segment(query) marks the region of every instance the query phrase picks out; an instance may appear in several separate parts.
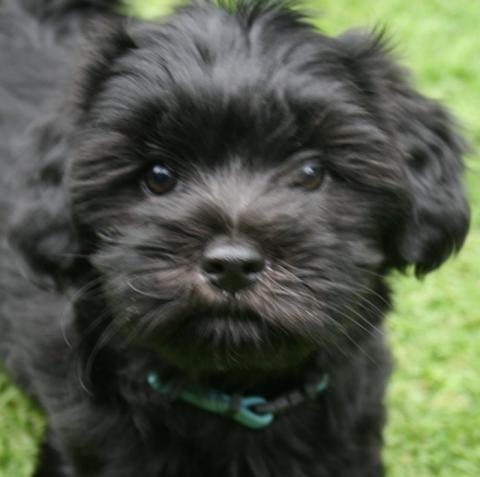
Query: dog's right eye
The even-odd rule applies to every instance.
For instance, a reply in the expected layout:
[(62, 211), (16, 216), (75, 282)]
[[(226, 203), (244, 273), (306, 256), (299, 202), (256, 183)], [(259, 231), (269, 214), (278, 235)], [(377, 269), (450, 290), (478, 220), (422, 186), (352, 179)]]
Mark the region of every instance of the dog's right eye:
[(147, 189), (152, 193), (159, 195), (165, 194), (175, 188), (177, 184), (177, 180), (173, 173), (168, 169), (162, 165), (158, 164), (152, 164), (146, 172), (144, 176), (144, 183)]
[(325, 172), (319, 163), (315, 161), (311, 161), (304, 164), (302, 168), (298, 172), (294, 182), (294, 185), (302, 188), (309, 191), (313, 191), (319, 188), (322, 184), (324, 180), (325, 176)]

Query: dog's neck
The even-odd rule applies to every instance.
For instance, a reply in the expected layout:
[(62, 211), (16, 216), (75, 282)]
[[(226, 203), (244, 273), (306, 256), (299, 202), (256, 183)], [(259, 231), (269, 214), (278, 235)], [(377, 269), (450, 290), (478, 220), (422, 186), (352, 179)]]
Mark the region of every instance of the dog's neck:
[(183, 401), (196, 408), (231, 419), (248, 428), (259, 429), (269, 426), (278, 415), (302, 404), (307, 401), (315, 399), (326, 390), (329, 380), (328, 375), (324, 374), (320, 377), (312, 376), (302, 385), (269, 400), (260, 395), (229, 394), (210, 388), (206, 388), (186, 382), (169, 383), (161, 380), (156, 372), (152, 371), (148, 375), (148, 382), (151, 388), (164, 398), (172, 401)]
[(148, 407), (164, 406), (168, 403), (180, 402), (205, 413), (205, 417), (210, 413), (235, 421), (244, 427), (257, 429), (269, 426), (278, 416), (299, 406), (305, 402), (314, 400), (326, 391), (330, 377), (320, 369), (320, 356), (311, 356), (309, 360), (294, 369), (267, 373), (254, 370), (204, 372), (200, 373), (181, 371), (174, 367), (154, 359), (150, 360), (136, 356), (131, 358), (122, 371), (123, 388), (130, 390), (127, 394), (133, 397), (137, 392), (139, 397), (150, 396)]

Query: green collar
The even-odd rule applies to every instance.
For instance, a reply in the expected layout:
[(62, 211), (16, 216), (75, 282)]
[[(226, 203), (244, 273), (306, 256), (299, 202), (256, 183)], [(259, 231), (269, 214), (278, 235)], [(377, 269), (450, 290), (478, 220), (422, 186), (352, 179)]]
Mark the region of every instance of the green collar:
[(147, 380), (150, 387), (161, 394), (168, 396), (172, 399), (179, 399), (206, 411), (227, 417), (249, 428), (256, 429), (261, 429), (271, 424), (278, 413), (299, 405), (305, 401), (314, 399), (327, 388), (329, 380), (328, 375), (324, 374), (317, 380), (307, 384), (302, 389), (297, 389), (269, 401), (262, 396), (241, 396), (228, 394), (209, 389), (205, 390), (184, 386), (179, 389), (166, 383), (161, 382), (157, 373), (152, 371), (148, 373)]

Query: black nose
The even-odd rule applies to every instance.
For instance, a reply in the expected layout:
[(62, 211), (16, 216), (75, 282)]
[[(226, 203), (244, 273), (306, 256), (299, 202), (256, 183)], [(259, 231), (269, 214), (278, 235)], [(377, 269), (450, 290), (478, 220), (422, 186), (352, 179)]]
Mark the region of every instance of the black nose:
[(241, 242), (230, 242), (221, 240), (211, 243), (205, 250), (202, 263), (203, 272), (211, 283), (217, 287), (231, 293), (235, 293), (254, 284), (265, 267), (265, 259), (258, 249), (251, 245)]

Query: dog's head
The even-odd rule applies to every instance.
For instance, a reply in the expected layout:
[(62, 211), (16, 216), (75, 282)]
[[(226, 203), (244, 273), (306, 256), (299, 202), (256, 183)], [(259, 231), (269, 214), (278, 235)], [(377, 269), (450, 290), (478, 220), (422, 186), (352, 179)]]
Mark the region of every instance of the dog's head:
[(446, 110), (411, 89), (404, 71), (393, 63), (379, 36), (354, 31), (333, 39), (314, 32), (297, 13), (280, 6), (245, 5), (232, 12), (209, 3), (182, 9), (163, 24), (134, 23), (103, 34), (83, 76), (79, 118), (66, 176), (59, 186), (72, 201), (57, 204), (60, 211), (70, 210), (74, 226), (52, 228), (44, 219), (43, 235), (30, 224), (31, 233), (21, 235), (32, 258), (62, 280), (76, 273), (74, 265), (60, 261), (59, 244), (78, 247), (98, 276), (105, 305), (125, 337), (156, 350), (178, 366), (201, 368), (264, 367), (288, 365), (306, 357), (313, 349), (349, 340), (354, 333), (371, 331), (385, 308), (382, 279), (389, 270), (412, 265), (420, 275), (437, 267), (462, 244), (468, 227), (468, 211), (461, 185), (463, 147)]

